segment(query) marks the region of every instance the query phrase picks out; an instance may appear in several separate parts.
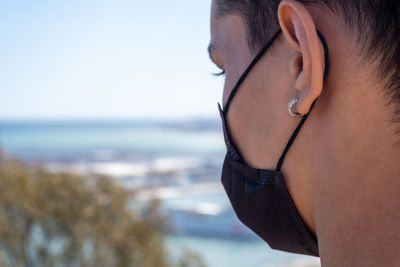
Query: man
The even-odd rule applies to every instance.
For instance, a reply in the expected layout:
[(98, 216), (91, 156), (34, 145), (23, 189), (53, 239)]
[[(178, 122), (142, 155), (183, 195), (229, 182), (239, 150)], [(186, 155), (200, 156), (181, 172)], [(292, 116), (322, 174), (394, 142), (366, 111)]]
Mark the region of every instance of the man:
[(228, 150), (222, 173), (222, 181), (238, 217), (274, 248), (285, 251), (320, 256), (322, 266), (400, 266), (400, 49), (400, 2), (393, 0), (319, 0), (214, 0), (212, 4), (210, 55), (213, 62), (224, 71), (225, 81), (221, 111)]

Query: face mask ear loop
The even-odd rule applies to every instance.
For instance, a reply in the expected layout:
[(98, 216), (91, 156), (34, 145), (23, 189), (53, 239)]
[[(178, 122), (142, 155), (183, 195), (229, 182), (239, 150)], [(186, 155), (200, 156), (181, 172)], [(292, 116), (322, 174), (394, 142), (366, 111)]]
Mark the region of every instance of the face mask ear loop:
[(248, 75), (251, 70), (253, 69), (256, 64), (262, 57), (267, 51), (268, 49), (279, 35), (282, 31), (280, 28), (273, 36), (263, 47), (257, 55), (252, 61), (245, 71), (241, 76), (230, 94), (226, 103), (223, 109), (223, 113), (226, 115), (229, 109), (232, 100), (238, 89)]
[[(294, 141), (309, 115), (313, 108), (318, 98), (316, 98), (313, 103), (310, 109), (309, 113), (308, 113), (304, 116), (299, 124), (293, 133), (286, 146), (285, 149), (280, 158), (276, 168), (276, 171), (280, 171), (284, 161), (286, 155)], [(317, 33), (323, 45), (325, 53), (325, 64), (324, 77), (324, 81), (325, 81), (329, 72), (330, 65), (329, 52), (328, 46), (326, 41), (322, 34), (317, 30)]]

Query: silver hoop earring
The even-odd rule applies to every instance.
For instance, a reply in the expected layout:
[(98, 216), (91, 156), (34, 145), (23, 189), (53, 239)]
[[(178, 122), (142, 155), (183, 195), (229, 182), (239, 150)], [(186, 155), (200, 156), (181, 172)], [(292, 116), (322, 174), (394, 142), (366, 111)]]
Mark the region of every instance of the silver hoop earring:
[(287, 108), (289, 113), (292, 117), (300, 118), (305, 116), (304, 115), (297, 112), (298, 111), (293, 111), (293, 110), (295, 107), (298, 101), (298, 98), (293, 98), (289, 101), (288, 106)]

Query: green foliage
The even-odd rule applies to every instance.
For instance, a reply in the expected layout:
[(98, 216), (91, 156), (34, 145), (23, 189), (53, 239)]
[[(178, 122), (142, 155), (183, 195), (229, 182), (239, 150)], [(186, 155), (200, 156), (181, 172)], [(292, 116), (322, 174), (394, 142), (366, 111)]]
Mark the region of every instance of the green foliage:
[[(166, 228), (166, 219), (159, 211), (159, 204), (157, 200), (150, 202), (143, 210), (140, 216), (132, 211), (128, 205), (132, 199), (132, 195), (106, 177), (82, 177), (69, 173), (51, 173), (40, 167), (29, 167), (17, 161), (9, 161), (0, 164), (0, 266), (45, 266), (83, 266), (120, 266), (167, 267), (172, 266), (163, 243), (163, 233)], [(197, 255), (190, 252), (176, 265), (183, 267), (193, 266), (200, 267), (204, 265)]]

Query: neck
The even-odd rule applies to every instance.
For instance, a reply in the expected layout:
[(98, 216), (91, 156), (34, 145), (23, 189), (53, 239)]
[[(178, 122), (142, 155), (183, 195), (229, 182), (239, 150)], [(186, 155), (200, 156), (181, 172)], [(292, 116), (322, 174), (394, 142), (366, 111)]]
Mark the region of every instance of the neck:
[[(320, 97), (320, 101), (309, 119), (309, 125), (305, 127), (304, 137), (313, 142), (307, 145), (308, 160), (305, 165), (310, 166), (307, 175), (311, 178), (313, 189), (312, 213), (313, 223), (321, 245), (321, 256), (326, 251), (336, 251), (342, 253), (348, 263), (358, 258), (365, 259), (366, 263), (374, 256), (381, 259), (383, 250), (396, 253), (400, 246), (387, 241), (400, 236), (400, 228), (397, 223), (400, 219), (398, 209), (400, 205), (400, 146), (396, 144), (400, 138), (396, 131), (396, 126), (388, 122), (391, 118), (393, 112), (389, 107), (385, 107), (383, 99), (375, 93), (383, 90), (371, 84), (359, 82), (363, 80), (354, 75), (348, 80), (339, 78), (336, 86), (327, 88), (326, 93)], [(336, 259), (331, 255), (324, 255), (328, 262), (334, 263)], [(372, 247), (377, 247), (376, 256), (367, 249)]]

